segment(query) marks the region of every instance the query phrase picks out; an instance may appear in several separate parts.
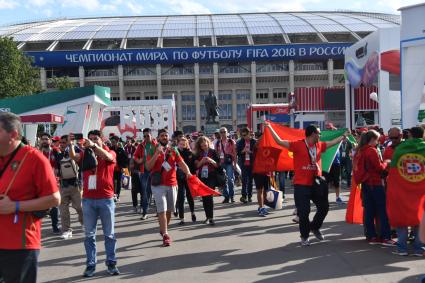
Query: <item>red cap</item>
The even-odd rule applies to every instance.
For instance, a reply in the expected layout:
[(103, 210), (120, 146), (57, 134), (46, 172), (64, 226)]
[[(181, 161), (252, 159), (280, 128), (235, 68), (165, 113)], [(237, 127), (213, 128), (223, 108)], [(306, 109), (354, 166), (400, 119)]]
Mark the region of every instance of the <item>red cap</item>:
[(59, 141), (60, 139), (60, 137), (58, 136), (54, 136), (52, 139), (52, 141)]

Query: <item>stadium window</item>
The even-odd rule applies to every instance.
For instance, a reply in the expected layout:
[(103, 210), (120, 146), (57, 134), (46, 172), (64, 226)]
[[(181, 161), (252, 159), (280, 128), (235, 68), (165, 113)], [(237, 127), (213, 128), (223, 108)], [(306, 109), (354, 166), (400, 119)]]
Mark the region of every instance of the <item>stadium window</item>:
[(286, 99), (287, 97), (287, 96), (286, 92), (285, 92), (277, 91), (279, 92), (274, 92), (273, 94), (273, 98), (276, 99)]
[(219, 105), (220, 109), (219, 111), (220, 115), (220, 119), (232, 119), (232, 104), (221, 104)]
[(199, 46), (201, 47), (212, 46), (212, 42), (211, 37), (199, 37)]
[(195, 95), (183, 95), (181, 96), (182, 100), (183, 101), (195, 101)]
[(120, 97), (112, 97), (111, 95), (111, 101), (120, 101)]
[(232, 100), (232, 94), (230, 93), (222, 93), (220, 94), (219, 95), (218, 100), (221, 101)]
[(191, 121), (196, 120), (196, 116), (195, 118), (196, 112), (195, 105), (182, 105), (182, 120), (187, 121)]
[(145, 96), (145, 100), (157, 100), (158, 98), (158, 96)]
[(269, 95), (268, 97), (268, 92), (258, 92), (260, 93), (256, 93), (256, 98), (259, 99), (268, 99)]
[(237, 94), (237, 100), (250, 100), (251, 98), (250, 93), (248, 92), (240, 92), (238, 93)]
[(246, 120), (246, 109), (247, 111), (248, 104), (237, 104), (237, 119), (240, 120)]

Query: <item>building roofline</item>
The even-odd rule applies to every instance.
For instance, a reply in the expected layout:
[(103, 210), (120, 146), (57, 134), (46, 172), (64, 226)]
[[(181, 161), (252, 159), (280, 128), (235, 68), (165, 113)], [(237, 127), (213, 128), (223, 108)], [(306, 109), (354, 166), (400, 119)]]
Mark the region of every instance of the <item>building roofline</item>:
[(419, 3), (417, 4), (406, 6), (401, 7), (397, 10), (399, 11), (408, 10), (406, 9), (414, 8), (422, 6), (425, 6), (425, 3)]
[[(313, 13), (350, 14), (359, 14), (382, 15), (388, 15), (399, 16), (399, 14), (396, 14), (380, 12), (355, 11), (349, 10), (335, 10), (331, 11), (321, 10), (323, 11), (318, 10), (314, 11), (279, 11), (273, 12), (267, 11), (255, 12), (233, 13), (216, 13), (194, 14), (174, 14), (140, 15), (116, 16), (98, 16), (76, 17), (62, 17), (55, 19), (50, 18), (43, 20), (38, 20), (18, 23), (5, 26), (25, 25), (29, 24), (44, 23), (51, 22), (63, 20), (78, 20), (101, 19), (124, 18), (143, 18), (166, 17), (183, 17), (210, 16), (224, 16), (247, 15), (266, 14), (270, 13), (277, 14), (281, 13), (286, 14), (293, 13), (297, 13), (301, 14), (306, 13)], [(403, 7), (398, 10), (417, 6), (424, 5), (425, 3)]]

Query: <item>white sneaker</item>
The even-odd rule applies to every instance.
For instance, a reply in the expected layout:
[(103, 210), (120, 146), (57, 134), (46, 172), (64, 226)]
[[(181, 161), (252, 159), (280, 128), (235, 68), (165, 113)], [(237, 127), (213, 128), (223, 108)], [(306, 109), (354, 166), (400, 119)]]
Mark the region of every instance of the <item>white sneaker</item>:
[(66, 240), (72, 238), (72, 231), (65, 231), (67, 232), (63, 232), (61, 236), (62, 239)]

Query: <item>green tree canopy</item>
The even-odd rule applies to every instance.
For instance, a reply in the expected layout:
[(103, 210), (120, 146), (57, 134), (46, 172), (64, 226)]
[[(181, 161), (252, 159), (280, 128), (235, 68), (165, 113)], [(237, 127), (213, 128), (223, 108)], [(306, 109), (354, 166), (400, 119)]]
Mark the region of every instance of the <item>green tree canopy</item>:
[(15, 42), (10, 38), (0, 38), (0, 99), (2, 98), (33, 94), (41, 91), (41, 88), (38, 69), (31, 65), (31, 59), (25, 55), (22, 51), (18, 50)]

